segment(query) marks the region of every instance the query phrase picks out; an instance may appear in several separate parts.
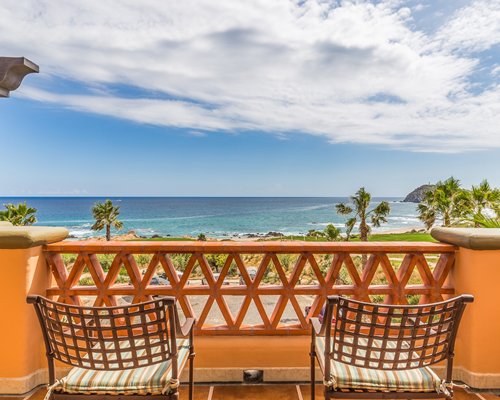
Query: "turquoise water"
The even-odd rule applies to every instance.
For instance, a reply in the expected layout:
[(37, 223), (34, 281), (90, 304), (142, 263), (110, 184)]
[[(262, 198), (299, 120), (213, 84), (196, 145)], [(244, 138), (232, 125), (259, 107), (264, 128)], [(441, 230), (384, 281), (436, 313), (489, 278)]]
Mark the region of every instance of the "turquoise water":
[[(114, 203), (120, 207), (120, 218), (124, 224), (123, 234), (133, 229), (140, 236), (165, 235), (176, 236), (205, 234), (210, 237), (222, 238), (240, 236), (246, 234), (265, 234), (270, 231), (286, 234), (304, 234), (311, 229), (322, 230), (329, 222), (342, 229), (347, 218), (336, 214), (334, 204), (348, 200), (344, 198), (259, 198), (145, 197), (111, 197)], [(88, 197), (17, 197), (15, 198), (0, 198), (0, 204), (25, 201), (31, 206), (37, 208), (38, 225), (59, 226), (67, 227), (73, 237), (83, 238), (101, 234), (94, 232), (90, 229), (93, 222), (91, 211), (93, 204), (106, 198)], [(375, 198), (374, 203), (384, 200), (390, 201), (391, 213), (386, 224), (375, 231), (381, 231), (404, 228), (423, 227), (417, 217), (416, 204), (400, 202), (400, 198)]]

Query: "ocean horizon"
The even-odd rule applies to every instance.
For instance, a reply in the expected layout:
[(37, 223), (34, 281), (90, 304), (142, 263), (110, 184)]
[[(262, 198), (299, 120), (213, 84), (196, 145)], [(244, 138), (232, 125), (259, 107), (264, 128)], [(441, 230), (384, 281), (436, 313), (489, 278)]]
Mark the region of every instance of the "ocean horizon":
[[(67, 227), (71, 237), (80, 239), (103, 235), (103, 231), (97, 232), (90, 230), (93, 223), (91, 208), (95, 203), (109, 198), (120, 207), (120, 219), (124, 225), (122, 230), (112, 232), (122, 234), (132, 231), (142, 237), (163, 236), (196, 236), (201, 233), (214, 238), (244, 237), (248, 235), (264, 235), (270, 232), (277, 232), (287, 235), (304, 235), (311, 229), (322, 230), (330, 223), (343, 230), (346, 217), (336, 214), (334, 206), (339, 203), (348, 201), (348, 197), (139, 197), (132, 196), (86, 197), (67, 196), (17, 197), (0, 197), (0, 204), (26, 202), (37, 210), (38, 225)], [(387, 223), (372, 231), (381, 232), (407, 228), (409, 229), (425, 227), (418, 219), (415, 203), (403, 203), (401, 197), (378, 197), (372, 199), (374, 204), (383, 200), (390, 202), (391, 210)]]

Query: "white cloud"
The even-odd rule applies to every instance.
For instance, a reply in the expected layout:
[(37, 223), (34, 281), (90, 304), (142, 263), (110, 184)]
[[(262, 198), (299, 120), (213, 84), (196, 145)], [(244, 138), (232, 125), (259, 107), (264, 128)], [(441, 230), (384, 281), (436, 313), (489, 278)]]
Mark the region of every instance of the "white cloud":
[[(482, 59), (477, 52), (491, 49), (500, 43), (500, 1), (476, 1), (453, 14), (434, 35), (411, 30), (411, 10), (398, 1), (390, 0), (378, 2), (309, 0), (304, 2), (255, 0), (242, 2), (227, 0), (189, 0), (170, 2), (124, 0), (119, 3), (109, 0), (77, 2), (23, 1), (3, 0), (0, 10), (0, 46), (6, 54), (24, 55), (39, 63), (44, 74), (28, 81), (17, 94), (81, 111), (109, 115), (142, 123), (186, 128), (190, 131), (220, 131), (257, 130), (282, 135), (299, 132), (325, 137), (328, 141), (385, 145), (421, 151), (456, 151), (500, 147), (500, 85), (496, 82), (478, 92), (472, 90), (469, 80), (481, 65)], [(93, 90), (58, 90), (57, 80), (61, 77), (88, 86)], [(134, 97), (119, 84), (141, 89)]]
[(444, 42), (446, 47), (460, 51), (484, 51), (495, 45), (500, 43), (500, 0), (478, 0), (470, 5), (458, 10), (450, 21), (443, 26), (437, 36), (440, 39)]

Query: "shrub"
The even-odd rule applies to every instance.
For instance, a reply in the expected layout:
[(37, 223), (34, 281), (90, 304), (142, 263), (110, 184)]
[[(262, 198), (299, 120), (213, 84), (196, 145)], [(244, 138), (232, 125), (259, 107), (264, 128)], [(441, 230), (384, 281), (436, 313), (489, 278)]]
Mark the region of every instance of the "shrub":
[(191, 256), (191, 254), (178, 253), (173, 253), (175, 254), (170, 254), (170, 258), (176, 270), (179, 271), (184, 272), (189, 260)]
[(318, 263), (319, 268), (323, 275), (327, 275), (326, 274), (331, 266), (332, 258), (333, 260), (333, 255), (331, 254), (324, 254), (320, 259)]
[(336, 241), (340, 240), (341, 236), (341, 231), (332, 224), (328, 224), (324, 230), (324, 234), (325, 238), (329, 241)]
[(152, 257), (152, 255), (146, 254), (140, 254), (135, 256), (136, 264), (137, 262), (138, 266), (143, 268), (147, 266), (148, 266), (151, 261)]
[(116, 255), (114, 254), (100, 254), (98, 255), (97, 256), (99, 261), (102, 267), (105, 272), (109, 271), (109, 270)]
[(76, 261), (77, 255), (75, 254), (61, 254), (61, 256), (65, 265), (69, 267), (70, 266)]
[(120, 274), (117, 278), (115, 282), (116, 283), (130, 283), (130, 279), (128, 275), (125, 276), (120, 273)]
[(288, 272), (294, 264), (296, 260), (297, 257), (295, 255), (287, 254), (279, 254), (277, 257), (285, 272)]
[(218, 271), (223, 267), (225, 263), (227, 258), (227, 254), (206, 254), (205, 257), (207, 261), (211, 268), (214, 268), (216, 272), (220, 272)]
[(239, 271), (237, 265), (233, 260), (229, 268), (228, 272), (228, 276), (234, 277), (235, 276), (239, 275)]
[(383, 295), (374, 295), (372, 296), (371, 297), (371, 302), (379, 304), (379, 303), (383, 303), (384, 301), (385, 300)]
[(79, 280), (79, 285), (84, 286), (95, 286), (95, 284), (92, 278), (90, 277), (84, 277)]
[(350, 275), (346, 268), (341, 268), (339, 272), (339, 274), (336, 281), (336, 284), (344, 285), (348, 285), (353, 283)]
[(324, 232), (319, 231), (314, 229), (310, 229), (312, 230), (309, 230), (306, 236), (308, 237), (317, 238), (323, 237), (325, 236)]

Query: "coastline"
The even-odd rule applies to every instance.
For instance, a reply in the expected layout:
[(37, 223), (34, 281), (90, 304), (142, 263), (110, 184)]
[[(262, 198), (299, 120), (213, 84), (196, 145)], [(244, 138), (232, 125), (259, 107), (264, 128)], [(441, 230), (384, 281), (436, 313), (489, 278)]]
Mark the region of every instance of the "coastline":
[[(302, 236), (307, 239), (307, 235), (285, 235), (279, 232), (269, 232), (266, 234), (241, 234), (234, 236), (229, 236), (225, 238), (206, 237), (206, 241), (233, 241), (238, 242), (270, 240), (301, 240)], [(190, 240), (194, 241), (198, 238), (190, 236), (172, 237), (168, 236), (164, 237), (159, 236), (151, 238), (137, 235), (133, 230), (124, 234), (113, 235), (111, 240), (124, 241), (132, 241), (137, 240), (141, 241), (154, 240)], [(412, 226), (412, 227), (389, 229), (372, 232), (372, 235), (387, 235), (410, 234), (425, 234), (429, 232), (420, 226)], [(105, 241), (105, 236), (104, 235), (85, 238), (70, 238), (71, 240), (98, 241)]]
[[(196, 198), (166, 198), (144, 197), (142, 198), (119, 198), (113, 199), (120, 208), (120, 219), (125, 227), (117, 233), (114, 229), (112, 234), (122, 236), (132, 231), (142, 238), (168, 237), (179, 238), (186, 236), (197, 238), (200, 233), (218, 240), (250, 240), (284, 235), (303, 236), (310, 230), (323, 231), (329, 223), (345, 231), (345, 217), (337, 214), (334, 206), (339, 203), (349, 201), (349, 197), (309, 198)], [(27, 201), (30, 206), (37, 209), (39, 226), (61, 226), (68, 229), (73, 240), (91, 238), (104, 233), (92, 231), (93, 220), (91, 210), (98, 198), (18, 198), (18, 202)], [(421, 224), (414, 204), (400, 202), (393, 198), (379, 198), (390, 202), (391, 210), (386, 223), (380, 228), (374, 229), (374, 233), (410, 230)]]

